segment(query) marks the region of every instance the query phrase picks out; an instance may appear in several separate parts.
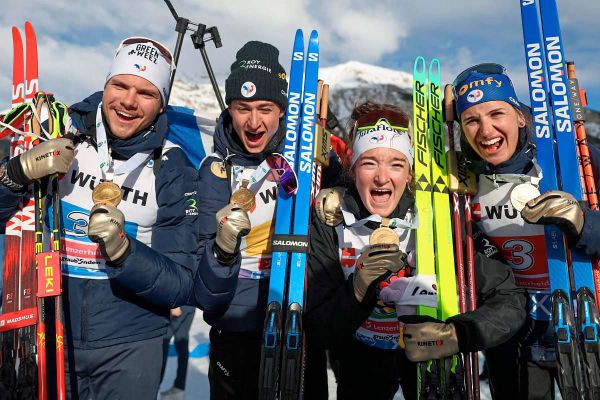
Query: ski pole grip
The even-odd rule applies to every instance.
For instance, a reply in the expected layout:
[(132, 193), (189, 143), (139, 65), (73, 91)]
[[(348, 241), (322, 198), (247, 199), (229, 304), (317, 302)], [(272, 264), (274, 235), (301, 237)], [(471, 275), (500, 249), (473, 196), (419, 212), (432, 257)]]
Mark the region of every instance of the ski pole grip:
[(326, 121), (327, 119), (328, 109), (328, 105), (329, 85), (324, 83), (322, 91), (321, 111), (320, 115), (322, 119)]

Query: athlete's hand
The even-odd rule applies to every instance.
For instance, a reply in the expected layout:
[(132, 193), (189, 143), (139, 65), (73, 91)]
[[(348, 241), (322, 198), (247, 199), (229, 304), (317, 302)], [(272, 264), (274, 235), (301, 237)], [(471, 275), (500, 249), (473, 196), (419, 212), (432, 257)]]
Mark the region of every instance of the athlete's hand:
[(362, 302), (367, 292), (374, 289), (378, 283), (385, 280), (393, 274), (406, 267), (406, 254), (395, 244), (379, 244), (368, 246), (361, 254), (356, 263), (356, 268), (353, 277), (354, 294), (358, 301)]
[(343, 218), (341, 207), (343, 193), (343, 189), (338, 187), (330, 188), (321, 189), (315, 198), (315, 202), (314, 204), (316, 213), (320, 221), (329, 226), (337, 226), (342, 222)]
[(536, 224), (556, 224), (568, 237), (571, 242), (576, 242), (580, 235), (583, 228), (584, 220), (583, 212), (577, 200), (570, 194), (562, 191), (549, 191), (527, 202), (521, 213), (525, 221)]
[(426, 322), (415, 324), (406, 324), (401, 327), (401, 335), (399, 340), (400, 346), (404, 347), (408, 360), (415, 362), (443, 358), (458, 353), (459, 349), (457, 336), (455, 326), (451, 323)]
[(230, 261), (238, 253), (242, 237), (246, 236), (250, 232), (251, 226), (248, 214), (238, 204), (229, 204), (224, 207), (216, 214), (217, 232), (215, 242), (215, 253), (218, 259), (225, 261)]
[(13, 181), (24, 186), (28, 185), (33, 181), (54, 174), (63, 174), (67, 172), (74, 158), (74, 145), (72, 140), (67, 138), (59, 138), (46, 141), (39, 144), (18, 156), (13, 158), (8, 162), (7, 167), (8, 176)]
[(104, 258), (109, 261), (118, 264), (122, 261), (121, 258), (127, 255), (129, 248), (129, 241), (124, 232), (124, 216), (122, 212), (113, 206), (105, 204), (97, 204), (92, 209), (90, 215), (88, 230), (88, 237), (94, 242), (98, 243), (101, 252)]

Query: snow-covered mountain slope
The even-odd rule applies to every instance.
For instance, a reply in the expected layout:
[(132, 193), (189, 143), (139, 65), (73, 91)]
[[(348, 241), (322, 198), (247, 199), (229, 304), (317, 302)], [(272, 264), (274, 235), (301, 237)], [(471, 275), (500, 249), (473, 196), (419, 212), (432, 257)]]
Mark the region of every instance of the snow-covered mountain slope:
[[(330, 85), (329, 103), (330, 108), (338, 118), (342, 126), (346, 126), (346, 121), (355, 105), (367, 99), (399, 105), (409, 112), (412, 108), (411, 98), (412, 75), (403, 71), (399, 71), (353, 61), (320, 69), (320, 78)], [(219, 115), (219, 109), (212, 86), (207, 83), (201, 84), (193, 83), (183, 80), (177, 80), (174, 85), (170, 103), (174, 105), (180, 105), (195, 109), (199, 115), (211, 118)], [(600, 113), (590, 110), (586, 110), (586, 130), (592, 142), (600, 145)], [(224, 97), (224, 91), (221, 87), (221, 91)]]

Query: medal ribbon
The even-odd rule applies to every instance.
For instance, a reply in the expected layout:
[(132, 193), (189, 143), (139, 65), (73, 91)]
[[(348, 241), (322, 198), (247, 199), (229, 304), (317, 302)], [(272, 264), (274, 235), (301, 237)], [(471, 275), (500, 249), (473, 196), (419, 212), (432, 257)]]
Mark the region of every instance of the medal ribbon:
[(102, 102), (99, 102), (96, 118), (96, 129), (97, 149), (99, 161), (99, 165), (105, 180), (112, 181), (114, 176), (123, 175), (133, 171), (145, 162), (151, 154), (151, 151), (139, 152), (127, 160), (115, 171), (113, 168), (113, 160), (111, 156), (111, 149), (109, 149), (106, 131), (102, 117)]

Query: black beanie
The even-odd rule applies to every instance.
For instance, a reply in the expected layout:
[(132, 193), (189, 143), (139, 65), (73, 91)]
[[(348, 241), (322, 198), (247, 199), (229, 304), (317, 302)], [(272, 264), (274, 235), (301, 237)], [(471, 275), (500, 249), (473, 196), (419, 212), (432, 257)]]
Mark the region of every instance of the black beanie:
[(225, 88), (226, 96), (225, 101), (228, 105), (234, 100), (269, 100), (279, 104), (284, 110), (287, 105), (287, 88), (286, 73), (283, 67), (279, 64), (278, 59), (279, 52), (277, 48), (267, 43), (256, 41), (249, 41), (237, 52), (235, 61), (231, 66), (231, 72), (226, 81)]

